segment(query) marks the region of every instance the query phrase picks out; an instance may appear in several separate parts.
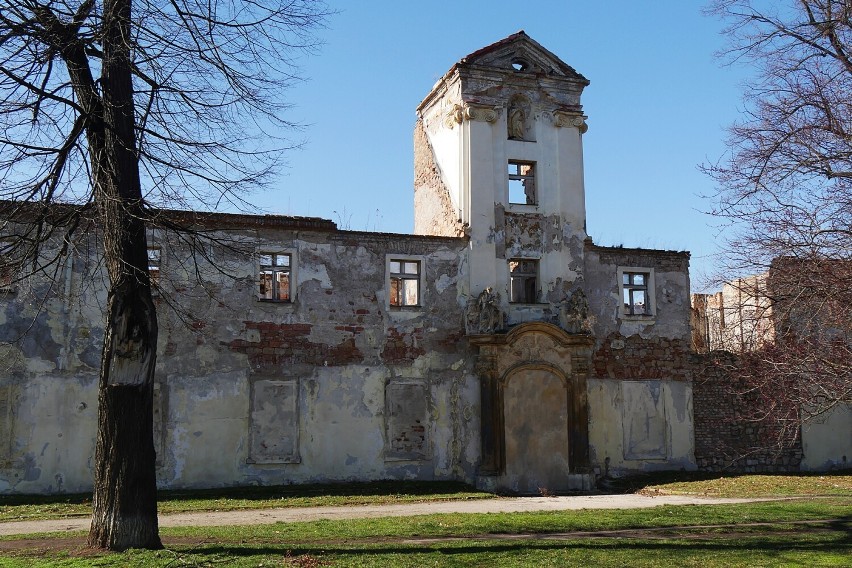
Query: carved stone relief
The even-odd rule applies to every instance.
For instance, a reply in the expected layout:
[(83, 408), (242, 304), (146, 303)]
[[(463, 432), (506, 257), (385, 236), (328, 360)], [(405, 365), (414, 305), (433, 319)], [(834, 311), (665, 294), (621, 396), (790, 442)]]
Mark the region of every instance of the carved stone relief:
[(561, 327), (568, 333), (591, 333), (591, 324), (587, 297), (582, 289), (576, 289), (560, 306), (560, 311), (559, 318)]
[(510, 101), (507, 116), (508, 139), (532, 141), (532, 127), (533, 119), (530, 102), (527, 98), (521, 95), (515, 95)]
[(500, 308), (500, 303), (499, 294), (493, 291), (492, 287), (488, 287), (480, 293), (476, 300), (470, 302), (467, 309), (466, 324), (468, 334), (491, 334), (503, 328), (505, 318), (503, 313)]

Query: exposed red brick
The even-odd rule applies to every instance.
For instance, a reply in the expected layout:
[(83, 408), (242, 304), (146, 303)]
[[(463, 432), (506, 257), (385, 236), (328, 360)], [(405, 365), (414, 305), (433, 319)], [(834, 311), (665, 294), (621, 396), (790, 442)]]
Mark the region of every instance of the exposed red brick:
[(388, 363), (394, 363), (409, 362), (426, 353), (423, 347), (423, 332), (422, 328), (417, 328), (411, 331), (401, 332), (396, 328), (389, 328), (387, 332), (385, 345), (381, 356), (382, 360)]
[[(247, 354), (253, 367), (261, 367), (300, 363), (321, 366), (337, 366), (363, 362), (364, 358), (351, 336), (336, 344), (330, 344), (315, 342), (308, 339), (313, 327), (311, 324), (279, 324), (271, 322), (254, 322), (244, 321), (247, 330), (256, 329), (260, 334), (260, 342), (249, 342), (239, 338), (226, 344), (231, 351)], [(354, 333), (362, 332), (363, 328), (352, 326), (338, 326)]]

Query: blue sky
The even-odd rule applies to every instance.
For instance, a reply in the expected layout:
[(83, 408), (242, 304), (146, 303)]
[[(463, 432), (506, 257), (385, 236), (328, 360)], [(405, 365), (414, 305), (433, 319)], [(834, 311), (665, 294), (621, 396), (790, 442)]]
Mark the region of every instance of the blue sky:
[(287, 155), (288, 166), (270, 190), (251, 199), (269, 213), (326, 217), (347, 229), (407, 233), (413, 230), (412, 134), (416, 107), (438, 78), (465, 55), (521, 29), (592, 81), (582, 98), (590, 129), (584, 137), (588, 232), (598, 244), (692, 251), (693, 290), (701, 290), (703, 276), (712, 269), (718, 231), (704, 212), (710, 204), (699, 196), (713, 193), (714, 183), (697, 169), (698, 164), (718, 159), (724, 152), (724, 128), (738, 117), (741, 106), (740, 85), (748, 69), (725, 67), (713, 54), (723, 46), (722, 23), (701, 13), (701, 3), (682, 0), (583, 2), (578, 1), (488, 2), (443, 1), (416, 2), (373, 0), (329, 0), (330, 7), (339, 11), (318, 34), (325, 43), (318, 54), (301, 62), (307, 80), (283, 95), (294, 105), (289, 118), (307, 126), (298, 136), (306, 143)]

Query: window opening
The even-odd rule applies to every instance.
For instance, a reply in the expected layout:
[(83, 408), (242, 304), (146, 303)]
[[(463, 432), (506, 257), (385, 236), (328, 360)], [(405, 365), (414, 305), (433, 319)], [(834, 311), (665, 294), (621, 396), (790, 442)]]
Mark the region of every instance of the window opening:
[(514, 259), (509, 261), (510, 281), (510, 303), (533, 303), (537, 302), (538, 290), (537, 284), (538, 270), (538, 261), (526, 259)]
[(150, 283), (153, 289), (159, 288), (160, 280), (161, 248), (159, 247), (147, 247), (148, 270)]
[(508, 163), (508, 177), (509, 199), (509, 204), (518, 204), (537, 205), (537, 196), (535, 178), (535, 164), (528, 162), (510, 161)]
[(390, 305), (394, 307), (416, 306), (420, 305), (420, 296), (419, 292), (420, 284), (420, 262), (416, 261), (401, 259), (390, 259)]
[(629, 315), (645, 315), (650, 314), (650, 306), (648, 302), (648, 282), (649, 274), (637, 272), (623, 272), (623, 300), (625, 313)]
[(259, 299), (264, 301), (287, 302), (291, 301), (290, 287), (291, 265), (291, 255), (279, 253), (264, 253), (259, 256)]
[(511, 65), (514, 70), (518, 72), (522, 72), (528, 70), (529, 64), (525, 61), (520, 59), (516, 59), (512, 61)]

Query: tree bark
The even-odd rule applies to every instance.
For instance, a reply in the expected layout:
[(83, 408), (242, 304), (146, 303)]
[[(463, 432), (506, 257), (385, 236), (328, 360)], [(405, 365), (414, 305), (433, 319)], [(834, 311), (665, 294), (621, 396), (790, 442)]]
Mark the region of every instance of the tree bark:
[(135, 138), (135, 119), (130, 58), (131, 0), (105, 0), (103, 10), (103, 54), (101, 88), (102, 137), (94, 127), (88, 137), (95, 182), (95, 201), (103, 226), (104, 258), (109, 277), (108, 311), (99, 385), (98, 431), (96, 448), (92, 523), (88, 539), (89, 546), (116, 550), (131, 548), (161, 548), (157, 518), (155, 455), (153, 441), (153, 379), (156, 361), (157, 323), (148, 274), (146, 231), (142, 214), (143, 202)]

